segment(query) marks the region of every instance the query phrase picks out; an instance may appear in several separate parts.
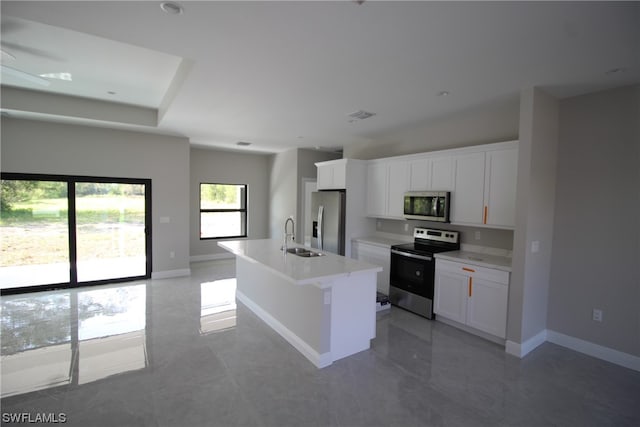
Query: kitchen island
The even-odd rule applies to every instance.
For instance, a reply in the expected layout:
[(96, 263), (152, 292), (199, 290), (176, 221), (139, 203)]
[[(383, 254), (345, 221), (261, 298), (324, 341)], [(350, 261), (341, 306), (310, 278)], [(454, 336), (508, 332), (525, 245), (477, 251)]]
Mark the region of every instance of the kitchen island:
[(375, 336), (376, 318), (376, 274), (382, 267), (321, 251), (322, 256), (304, 257), (281, 251), (282, 242), (275, 239), (220, 241), (219, 246), (236, 255), (237, 298), (319, 368), (327, 366), (337, 360), (367, 349)]

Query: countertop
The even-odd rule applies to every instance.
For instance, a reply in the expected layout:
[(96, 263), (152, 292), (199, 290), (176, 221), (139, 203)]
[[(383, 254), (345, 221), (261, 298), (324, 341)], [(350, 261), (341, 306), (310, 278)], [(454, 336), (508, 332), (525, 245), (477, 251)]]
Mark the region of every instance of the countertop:
[(486, 253), (475, 252), (460, 250), (462, 251), (457, 251), (443, 252), (434, 254), (434, 257), (438, 259), (443, 259), (483, 267), (496, 269), (504, 271), (511, 272), (511, 268), (512, 258), (504, 256), (495, 255)]
[(382, 247), (388, 249), (393, 245), (408, 243), (415, 241), (411, 236), (405, 236), (385, 235), (374, 235), (372, 236), (367, 236), (363, 237), (353, 238), (352, 241), (356, 241)]
[[(310, 248), (315, 252), (322, 252), (325, 256), (306, 258), (292, 254), (285, 254), (281, 251), (282, 241), (277, 239), (261, 239), (259, 240), (239, 240), (217, 242), (219, 246), (232, 253), (253, 262), (259, 263), (296, 285), (320, 284), (330, 282), (336, 278), (348, 276), (357, 273), (382, 271), (381, 267), (361, 261)], [(303, 247), (294, 244), (288, 247)]]

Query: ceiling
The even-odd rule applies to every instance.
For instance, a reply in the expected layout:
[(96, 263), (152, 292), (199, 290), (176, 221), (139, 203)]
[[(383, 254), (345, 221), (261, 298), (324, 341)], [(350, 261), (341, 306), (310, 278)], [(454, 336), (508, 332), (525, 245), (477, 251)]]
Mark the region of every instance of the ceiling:
[[(2, 64), (36, 76), (51, 73), (70, 73), (72, 81), (49, 77), (47, 86), (2, 72), (2, 85), (62, 95), (103, 101), (100, 106), (117, 102), (157, 111), (157, 122), (141, 127), (150, 131), (187, 137), (194, 145), (274, 153), (296, 147), (335, 149), (353, 143), (370, 141), (390, 131), (519, 95), (523, 87), (537, 86), (560, 98), (640, 82), (640, 2), (433, 2), (367, 1), (361, 4), (351, 1), (175, 2), (183, 7), (183, 14), (165, 14), (158, 1), (15, 2), (2, 0), (1, 48), (15, 58), (3, 55)], [(67, 108), (47, 113), (48, 120), (83, 122)], [(125, 128), (132, 125), (105, 116), (104, 120), (92, 120), (91, 124)], [(361, 121), (347, 116), (360, 109), (375, 113), (373, 117)], [(35, 115), (3, 103), (2, 108), (11, 115)], [(239, 141), (252, 142), (247, 148), (237, 147)]]

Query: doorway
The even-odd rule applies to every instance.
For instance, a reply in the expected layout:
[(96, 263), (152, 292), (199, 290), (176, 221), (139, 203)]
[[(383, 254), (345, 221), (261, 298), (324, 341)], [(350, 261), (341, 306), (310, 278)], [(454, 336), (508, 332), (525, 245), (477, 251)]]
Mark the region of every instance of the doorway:
[(141, 179), (15, 174), (2, 174), (1, 189), (0, 230), (2, 237), (0, 244), (2, 258), (0, 262), (0, 292), (4, 294), (148, 278), (151, 274), (151, 180)]

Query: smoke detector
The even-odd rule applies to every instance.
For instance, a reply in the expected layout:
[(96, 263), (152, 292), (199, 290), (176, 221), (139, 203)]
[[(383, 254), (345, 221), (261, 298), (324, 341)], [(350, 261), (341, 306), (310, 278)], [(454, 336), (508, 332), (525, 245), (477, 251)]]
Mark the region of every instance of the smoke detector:
[(160, 4), (160, 8), (166, 13), (175, 15), (179, 15), (183, 13), (184, 9), (179, 4), (172, 2), (166, 1), (168, 2), (163, 2)]
[(374, 113), (368, 112), (363, 110), (359, 110), (349, 114), (347, 115), (353, 119), (359, 120), (363, 120), (371, 117), (377, 115)]

